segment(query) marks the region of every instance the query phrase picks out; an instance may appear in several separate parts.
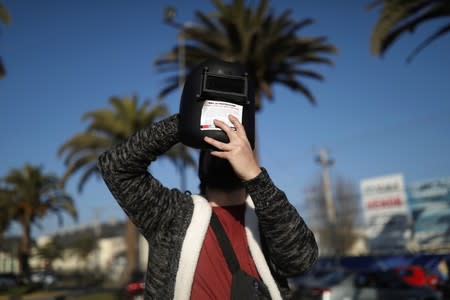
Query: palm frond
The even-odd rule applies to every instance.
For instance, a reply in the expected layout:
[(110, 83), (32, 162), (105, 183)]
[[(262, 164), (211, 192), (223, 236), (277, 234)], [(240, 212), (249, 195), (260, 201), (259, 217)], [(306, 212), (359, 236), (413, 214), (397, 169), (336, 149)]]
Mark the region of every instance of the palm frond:
[(324, 77), (320, 74), (314, 71), (310, 70), (294, 70), (294, 72), (293, 73), (297, 74), (295, 75), (300, 75), (306, 77), (312, 78), (317, 80), (322, 81), (324, 80)]
[[(303, 70), (302, 65), (324, 64), (332, 66), (332, 61), (329, 56), (337, 53), (336, 47), (328, 42), (324, 37), (303, 37), (297, 33), (313, 23), (312, 19), (295, 20), (292, 16), (292, 10), (286, 10), (277, 15), (269, 9), (267, 0), (261, 0), (255, 8), (247, 5), (245, 1), (233, 0), (226, 4), (219, 0), (214, 0), (215, 12), (210, 13), (196, 12), (196, 16), (201, 19), (199, 23), (184, 30), (186, 39), (185, 58), (188, 74), (194, 65), (209, 58), (217, 58), (229, 61), (235, 61), (243, 64), (254, 79), (255, 87), (260, 90), (254, 91), (257, 97), (264, 96), (271, 99), (273, 95), (270, 86), (277, 83), (285, 85), (284, 81), (280, 81), (278, 72), (287, 72), (286, 68), (279, 66), (290, 64), (296, 69)], [(158, 72), (168, 74), (165, 83), (160, 92), (158, 97), (164, 97), (178, 87), (178, 71), (174, 68), (167, 71), (160, 68)], [(323, 80), (323, 76), (315, 72), (294, 72), (290, 69), (289, 74), (299, 82), (299, 87), (294, 90), (304, 94), (309, 101), (313, 99), (309, 89), (300, 88), (306, 86), (300, 81), (303, 77)], [(171, 51), (155, 63), (158, 67), (170, 65), (179, 67), (177, 57), (177, 47), (173, 47)], [(257, 98), (257, 108), (261, 108), (261, 100)]]
[(409, 18), (412, 20), (406, 20), (403, 24), (391, 29), (391, 31), (382, 39), (379, 50), (381, 54), (385, 52), (388, 47), (390, 47), (393, 42), (398, 39), (398, 37), (406, 32), (414, 32), (417, 26), (422, 24), (427, 21), (434, 20), (441, 17), (450, 17), (450, 6), (448, 11), (442, 10), (438, 7), (430, 9), (428, 12), (414, 18)]
[(266, 12), (268, 8), (268, 2), (267, 0), (263, 0), (259, 2), (259, 5), (256, 11), (256, 12), (251, 19), (252, 21), (252, 26), (259, 26), (261, 23)]
[[(26, 164), (20, 169), (11, 169), (2, 180), (5, 186), (0, 189), (0, 217), (5, 219), (0, 222), (0, 230), (6, 227), (13, 221), (19, 223), (22, 228), (22, 245), (20, 250), (24, 253), (29, 253), (31, 244), (26, 242), (30, 240), (30, 233), (32, 226), (42, 228), (41, 221), (47, 214), (52, 213), (56, 214), (58, 218), (62, 218), (62, 213), (68, 213), (73, 216), (76, 215), (76, 210), (73, 205), (69, 207), (68, 203), (73, 203), (73, 200), (69, 194), (64, 191), (64, 187), (59, 183), (60, 181), (58, 177), (52, 173), (44, 173), (41, 166), (37, 166)], [(6, 210), (1, 209), (3, 205), (7, 205)]]
[(11, 22), (11, 17), (8, 11), (5, 6), (1, 3), (0, 4), (0, 22), (5, 23), (3, 24), (9, 25)]
[(279, 79), (278, 81), (289, 87), (291, 89), (295, 91), (299, 91), (303, 93), (312, 104), (315, 104), (316, 102), (315, 98), (314, 97), (308, 88), (299, 82), (295, 80), (289, 79)]
[(159, 93), (158, 96), (159, 99), (161, 99), (165, 97), (170, 93), (175, 90), (179, 87), (179, 85), (178, 80), (179, 82), (178, 76), (175, 76), (165, 81), (170, 81), (171, 83), (166, 85)]
[(98, 174), (96, 163), (99, 155), (116, 144), (123, 141), (140, 129), (168, 115), (168, 106), (160, 102), (154, 104), (148, 99), (139, 104), (137, 94), (130, 97), (111, 97), (108, 101), (110, 107), (87, 112), (82, 116), (82, 120), (89, 122), (87, 129), (80, 133), (75, 134), (59, 147), (58, 152), (58, 156), (63, 157), (66, 169), (62, 179), (64, 183), (75, 174), (80, 172), (81, 176), (78, 183), (78, 191), (81, 192), (89, 179)]
[[(383, 56), (388, 49), (405, 33), (413, 33), (417, 27), (429, 21), (450, 17), (450, 3), (446, 0), (413, 0), (409, 1), (391, 0), (385, 0), (383, 1), (377, 1), (372, 7), (383, 5), (381, 10), (379, 19), (376, 24), (372, 33), (371, 44), (371, 51), (374, 55)], [(435, 32), (412, 51), (406, 60), (409, 62), (422, 50), (432, 42), (448, 33), (447, 27), (448, 23)]]
[(426, 47), (435, 40), (442, 36), (442, 35), (447, 34), (450, 30), (450, 24), (447, 25), (442, 27), (424, 41), (414, 49), (412, 53), (407, 57), (407, 61), (408, 63), (412, 61), (415, 57), (417, 55)]
[(394, 28), (401, 22), (409, 18), (428, 5), (429, 0), (400, 1), (398, 0), (384, 0), (382, 9), (380, 13), (380, 17), (375, 26), (372, 35), (371, 41), (372, 47), (371, 47), (373, 55), (379, 55), (383, 53), (381, 50), (383, 41), (390, 31)]
[(91, 164), (85, 168), (84, 172), (79, 180), (77, 187), (78, 192), (79, 191), (82, 191), (84, 186), (89, 178), (90, 178), (95, 174), (99, 175), (99, 171), (96, 164)]
[(208, 31), (213, 32), (214, 32), (218, 31), (218, 27), (203, 13), (199, 11), (196, 11), (195, 14), (196, 18), (206, 27)]
[[(75, 160), (73, 160), (67, 168), (63, 176), (62, 181), (66, 182), (68, 178), (72, 176), (80, 170), (83, 169), (89, 169), (92, 167), (96, 166), (96, 163), (98, 159), (98, 157), (100, 153), (86, 153), (86, 154), (79, 157)], [(82, 191), (83, 186), (82, 186), (78, 188), (79, 193), (80, 192)]]

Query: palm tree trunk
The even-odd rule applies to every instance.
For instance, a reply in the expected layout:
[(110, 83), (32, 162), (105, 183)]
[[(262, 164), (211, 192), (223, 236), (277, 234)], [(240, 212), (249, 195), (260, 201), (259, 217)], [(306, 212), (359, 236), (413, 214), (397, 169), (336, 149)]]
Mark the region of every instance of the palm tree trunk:
[(24, 220), (22, 224), (23, 228), (23, 232), (22, 234), (18, 257), (19, 255), (19, 265), (21, 274), (27, 277), (30, 275), (29, 258), (30, 254), (31, 240), (31, 226), (28, 221)]
[(136, 226), (132, 223), (130, 219), (127, 218), (125, 237), (126, 245), (126, 253), (127, 263), (124, 270), (122, 274), (121, 282), (126, 283), (129, 279), (132, 273), (138, 270), (138, 260), (139, 256), (138, 239), (138, 232)]

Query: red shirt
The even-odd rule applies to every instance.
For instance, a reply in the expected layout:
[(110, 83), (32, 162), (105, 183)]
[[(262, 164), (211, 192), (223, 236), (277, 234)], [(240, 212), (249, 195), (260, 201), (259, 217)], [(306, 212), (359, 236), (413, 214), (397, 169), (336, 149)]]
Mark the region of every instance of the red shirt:
[[(230, 299), (231, 279), (231, 274), (215, 235), (210, 225), (209, 227), (202, 247), (197, 265), (191, 293), (191, 299), (199, 300), (206, 299)], [(249, 249), (244, 226), (245, 214), (245, 204), (240, 205), (223, 207), (213, 207), (213, 211), (218, 217), (231, 243), (240, 265), (241, 269), (259, 279), (259, 275)]]

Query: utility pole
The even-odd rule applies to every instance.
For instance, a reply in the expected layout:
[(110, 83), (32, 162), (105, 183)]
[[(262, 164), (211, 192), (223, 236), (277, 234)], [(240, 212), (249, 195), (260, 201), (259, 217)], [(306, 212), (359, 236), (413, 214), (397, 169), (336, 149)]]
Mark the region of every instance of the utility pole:
[[(186, 74), (186, 45), (185, 30), (193, 25), (191, 22), (186, 22), (182, 23), (175, 21), (176, 13), (176, 8), (172, 6), (166, 6), (164, 12), (164, 22), (169, 25), (179, 30), (177, 35), (178, 51), (177, 60), (178, 58), (178, 86), (180, 93), (180, 99), (182, 94), (184, 86)], [(176, 160), (176, 165), (179, 170), (181, 178), (181, 189), (183, 192), (186, 191), (186, 162), (181, 158)]]
[(328, 157), (328, 150), (324, 148), (319, 150), (319, 154), (316, 158), (316, 160), (322, 168), (323, 191), (325, 196), (326, 207), (328, 220), (332, 225), (336, 225), (336, 214), (333, 201), (333, 197), (332, 193), (329, 173), (329, 169), (334, 163), (334, 161)]
[(329, 172), (329, 168), (334, 164), (334, 160), (330, 159), (326, 148), (322, 148), (319, 150), (319, 154), (316, 158), (316, 162), (322, 167), (322, 171), (323, 191), (325, 198), (325, 202), (328, 222), (330, 227), (330, 231), (331, 237), (330, 241), (332, 241), (334, 245), (334, 255), (336, 266), (340, 265), (340, 261), (338, 247), (337, 233), (336, 214), (334, 206), (331, 184)]
[(191, 22), (180, 23), (175, 20), (176, 12), (176, 8), (171, 6), (166, 6), (164, 13), (164, 22), (180, 30), (177, 36), (178, 50), (178, 68), (179, 74), (178, 85), (181, 93), (184, 86), (186, 69), (186, 47), (185, 29), (191, 26)]
[(317, 192), (312, 189), (305, 190), (306, 194), (306, 202), (308, 214), (308, 218), (311, 223), (311, 228), (318, 242), (320, 241), (320, 237), (319, 226), (317, 225), (317, 221), (316, 214), (317, 214), (316, 210), (317, 210), (315, 206), (313, 206), (314, 201), (317, 196)]

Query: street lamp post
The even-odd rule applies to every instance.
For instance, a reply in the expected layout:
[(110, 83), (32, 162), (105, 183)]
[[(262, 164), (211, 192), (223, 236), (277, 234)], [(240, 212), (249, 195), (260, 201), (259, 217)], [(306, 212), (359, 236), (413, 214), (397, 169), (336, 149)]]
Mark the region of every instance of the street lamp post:
[[(184, 32), (185, 28), (191, 26), (190, 22), (180, 23), (175, 20), (176, 12), (176, 8), (170, 6), (166, 6), (164, 13), (164, 22), (174, 27), (180, 31), (177, 36), (178, 50), (177, 56), (178, 62), (178, 85), (180, 92), (180, 98), (184, 86), (186, 69), (185, 36)], [(181, 176), (181, 190), (184, 191), (186, 190), (186, 165), (185, 161), (181, 158), (177, 165), (179, 169)]]
[(178, 56), (179, 74), (178, 85), (181, 92), (184, 85), (185, 69), (186, 65), (185, 58), (186, 57), (185, 50), (185, 40), (184, 29), (190, 25), (188, 22), (183, 24), (176, 21), (175, 22), (176, 10), (173, 6), (169, 6), (165, 8), (164, 15), (164, 22), (180, 30), (177, 36), (178, 50)]
[(336, 214), (334, 206), (330, 180), (329, 173), (329, 167), (333, 166), (334, 161), (328, 158), (328, 151), (324, 148), (320, 150), (319, 154), (316, 160), (319, 163), (323, 170), (322, 174), (323, 186), (324, 193), (326, 206), (327, 214), (328, 219), (331, 224), (335, 225), (336, 221)]
[(328, 157), (328, 150), (324, 148), (319, 150), (319, 154), (316, 158), (316, 162), (322, 167), (322, 171), (323, 191), (325, 200), (325, 204), (327, 215), (327, 219), (330, 226), (330, 232), (332, 235), (332, 240), (334, 244), (334, 255), (336, 264), (339, 265), (339, 256), (337, 236), (336, 232), (337, 228), (337, 224), (336, 213), (333, 198), (331, 185), (329, 173), (329, 169), (334, 163), (334, 161)]

